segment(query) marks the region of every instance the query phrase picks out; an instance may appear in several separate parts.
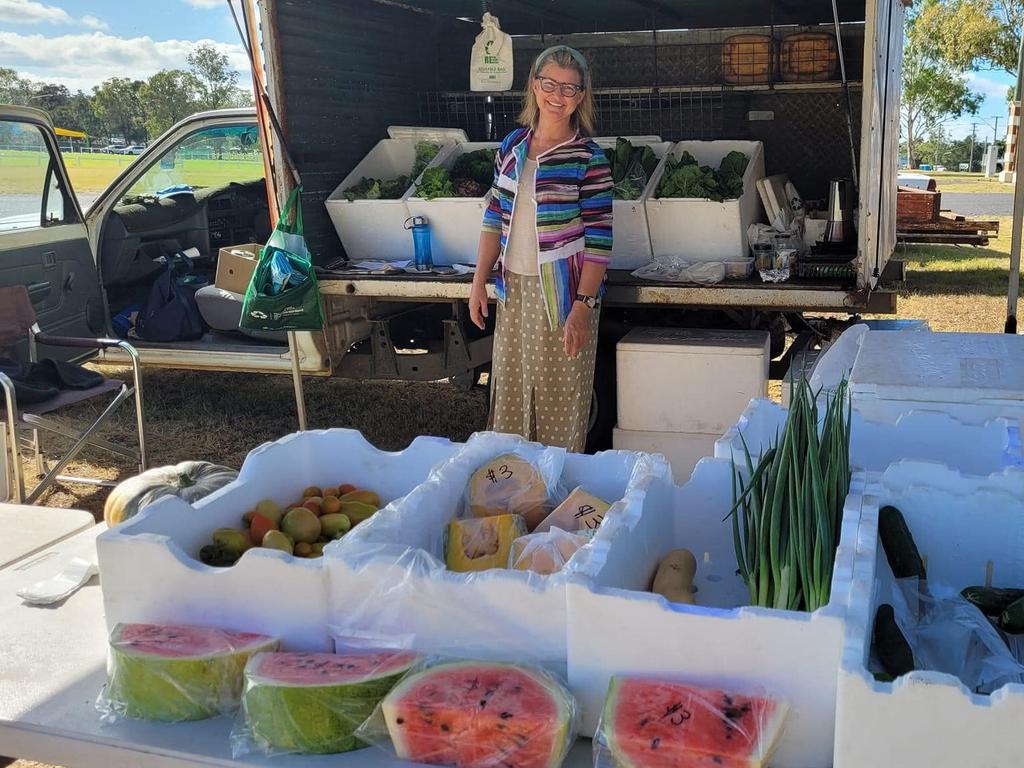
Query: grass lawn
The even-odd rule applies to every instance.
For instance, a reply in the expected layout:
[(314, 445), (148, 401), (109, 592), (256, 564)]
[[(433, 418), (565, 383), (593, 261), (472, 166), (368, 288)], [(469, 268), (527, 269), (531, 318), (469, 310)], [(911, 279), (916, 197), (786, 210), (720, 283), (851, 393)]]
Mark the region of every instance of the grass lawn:
[(937, 172), (921, 172), (920, 172), (935, 179), (940, 192), (961, 193), (999, 193), (1012, 194), (1014, 189), (1012, 184), (1000, 183), (997, 177), (985, 178), (981, 173)]
[[(168, 186), (160, 177), (166, 178), (173, 174), (175, 183), (185, 183), (195, 186), (220, 186), (233, 181), (263, 177), (262, 160), (227, 158), (220, 160), (194, 159), (178, 160), (173, 171), (156, 167), (149, 170), (143, 179), (153, 179), (152, 184), (143, 184), (153, 190)], [(63, 157), (75, 193), (96, 193), (103, 191), (121, 171), (137, 160), (137, 156), (105, 154), (66, 153)], [(41, 191), (48, 157), (47, 153), (5, 150), (0, 152), (0, 193), (15, 194), (34, 194)]]

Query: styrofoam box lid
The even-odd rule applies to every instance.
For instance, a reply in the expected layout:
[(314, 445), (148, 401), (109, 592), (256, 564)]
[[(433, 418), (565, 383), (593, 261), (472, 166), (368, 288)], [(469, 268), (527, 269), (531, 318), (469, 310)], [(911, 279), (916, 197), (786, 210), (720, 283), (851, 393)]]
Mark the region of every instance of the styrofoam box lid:
[(602, 146), (608, 144), (614, 145), (620, 137), (625, 139), (635, 146), (639, 146), (662, 143), (662, 137), (654, 135), (641, 135), (637, 136), (623, 135), (617, 135), (615, 136), (604, 136), (592, 138), (594, 142)]
[(387, 130), (389, 138), (396, 139), (411, 139), (440, 142), (448, 141), (463, 142), (468, 141), (468, 137), (463, 129), (453, 128), (404, 126), (389, 126)]
[(853, 396), (872, 396), (882, 399), (958, 403), (970, 403), (986, 400), (1003, 400), (1024, 401), (1024, 337), (1006, 334), (893, 332), (869, 331), (863, 340), (849, 380)]
[(770, 337), (767, 331), (669, 328), (648, 327), (632, 329), (617, 345), (617, 351), (650, 351), (651, 346), (669, 347), (682, 354), (735, 355), (764, 355)]

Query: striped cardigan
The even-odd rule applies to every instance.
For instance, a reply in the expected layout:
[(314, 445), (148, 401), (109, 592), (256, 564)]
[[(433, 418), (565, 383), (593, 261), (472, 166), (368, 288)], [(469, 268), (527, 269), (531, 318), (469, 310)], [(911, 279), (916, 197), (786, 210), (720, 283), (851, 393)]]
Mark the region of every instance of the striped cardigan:
[[(608, 266), (612, 249), (613, 183), (609, 164), (603, 152), (592, 140), (578, 136), (539, 155), (535, 194), (537, 203), (538, 269), (549, 325), (553, 329), (563, 325), (573, 305), (584, 263), (593, 262)], [(512, 224), (520, 169), (525, 165), (530, 129), (520, 128), (508, 134), (496, 155), (493, 189), (483, 219), (483, 231), (499, 233), (501, 248), (498, 266), (497, 291), (500, 300), (504, 302), (504, 254)]]

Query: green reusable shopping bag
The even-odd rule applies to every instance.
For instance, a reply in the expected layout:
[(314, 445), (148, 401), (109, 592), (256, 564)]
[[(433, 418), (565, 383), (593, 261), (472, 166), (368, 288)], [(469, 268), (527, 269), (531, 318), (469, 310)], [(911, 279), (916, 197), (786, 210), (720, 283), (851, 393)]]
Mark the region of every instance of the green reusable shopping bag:
[(302, 331), (321, 330), (323, 326), (323, 312), (314, 268), (304, 239), (301, 206), (301, 187), (296, 187), (291, 193), (281, 213), (275, 228), (263, 249), (244, 297), (239, 326), (248, 330), (269, 331)]

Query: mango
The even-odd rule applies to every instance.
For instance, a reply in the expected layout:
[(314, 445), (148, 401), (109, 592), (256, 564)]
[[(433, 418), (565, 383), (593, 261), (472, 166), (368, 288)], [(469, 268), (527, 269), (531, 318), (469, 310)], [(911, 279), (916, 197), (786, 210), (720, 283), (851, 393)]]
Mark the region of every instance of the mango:
[(302, 543), (310, 544), (314, 542), (320, 537), (322, 528), (319, 517), (308, 509), (301, 508), (292, 510), (285, 515), (281, 525), (282, 531), (292, 538), (296, 545)]
[(276, 549), (287, 552), (289, 554), (293, 554), (293, 544), (283, 532), (276, 530), (270, 530), (264, 537), (262, 543), (262, 547)]
[(305, 542), (300, 542), (295, 545), (293, 552), (295, 556), (303, 557), (308, 556), (312, 552), (312, 548), (310, 544)]
[(312, 553), (311, 556), (318, 557), (322, 555), (324, 550), (325, 542), (316, 542), (311, 545), (310, 544)]
[(277, 523), (259, 513), (255, 513), (250, 528), (250, 536), (253, 544), (258, 546), (262, 544), (263, 539), (267, 532), (278, 529)]
[(312, 512), (318, 516), (322, 513), (322, 501), (321, 497), (315, 496), (313, 497), (309, 497), (304, 500), (302, 507)]
[(329, 486), (322, 489), (322, 495), (325, 499), (330, 496), (334, 496), (336, 497), (340, 495), (339, 491), (337, 486)]
[(332, 539), (340, 538), (345, 533), (352, 527), (352, 523), (348, 516), (342, 513), (336, 513), (323, 515), (320, 519), (322, 529), (322, 533)]
[(346, 483), (338, 486), (338, 495), (339, 497), (352, 492), (358, 490), (357, 486), (350, 484)]
[(335, 496), (329, 495), (325, 495), (320, 505), (320, 514), (323, 515), (334, 514), (339, 512), (341, 508), (341, 501)]
[(253, 518), (256, 513), (253, 509), (244, 513), (242, 517), (243, 524), (247, 527), (251, 525)]
[(374, 492), (366, 490), (356, 490), (345, 494), (340, 497), (341, 503), (354, 502), (360, 502), (374, 507), (378, 509), (381, 507), (381, 500), (379, 495)]
[(373, 505), (358, 501), (341, 501), (341, 513), (348, 517), (353, 526), (358, 524), (366, 520), (378, 511), (377, 507)]
[(279, 527), (283, 516), (283, 512), (277, 503), (269, 499), (259, 501), (255, 508), (255, 512), (262, 515), (273, 522), (275, 527)]
[(302, 494), (303, 498), (314, 497), (312, 496), (320, 497), (323, 495), (320, 487), (316, 486), (309, 486), (304, 489)]
[(234, 554), (240, 555), (246, 551), (251, 545), (251, 541), (244, 531), (232, 528), (219, 528), (213, 532), (212, 537), (213, 543), (224, 551)]

